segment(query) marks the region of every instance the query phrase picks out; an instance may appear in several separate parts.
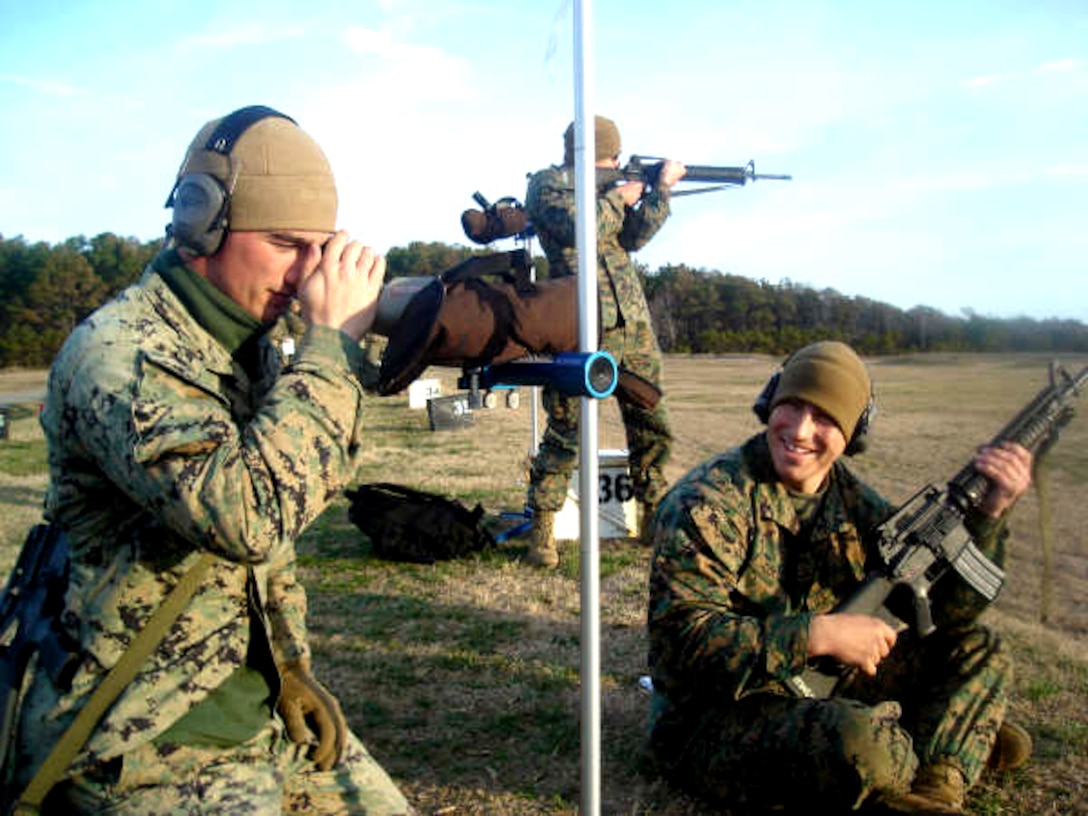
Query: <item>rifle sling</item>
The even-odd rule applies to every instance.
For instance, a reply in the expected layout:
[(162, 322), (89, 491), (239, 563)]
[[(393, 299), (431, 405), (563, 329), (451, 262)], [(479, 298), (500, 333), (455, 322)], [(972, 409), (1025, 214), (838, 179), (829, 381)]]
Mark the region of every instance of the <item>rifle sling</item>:
[(182, 577), (91, 695), (88, 701), (54, 747), (21, 796), (15, 810), (16, 814), (37, 813), (46, 795), (62, 777), (76, 755), (86, 742), (104, 713), (136, 675), (141, 667), (162, 641), (168, 630), (192, 596), (216, 557), (210, 553), (203, 553), (197, 561)]

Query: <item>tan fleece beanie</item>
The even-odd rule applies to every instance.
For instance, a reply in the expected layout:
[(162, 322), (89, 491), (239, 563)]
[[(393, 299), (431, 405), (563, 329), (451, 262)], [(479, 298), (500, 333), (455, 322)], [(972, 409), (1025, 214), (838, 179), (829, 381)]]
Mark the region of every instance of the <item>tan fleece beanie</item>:
[[(618, 128), (612, 120), (602, 116), (595, 116), (595, 162), (611, 158), (619, 155), (621, 151), (621, 142)], [(574, 122), (571, 122), (564, 134), (564, 165), (574, 166)]]
[(334, 178), (325, 154), (313, 139), (289, 119), (273, 115), (250, 126), (238, 139), (229, 156), (205, 148), (208, 140), (222, 120), (218, 119), (207, 123), (192, 141), (178, 174), (207, 173), (219, 180), (231, 196), (225, 227), (233, 231), (262, 231), (283, 229), (331, 232), (335, 231), (338, 200)]
[(778, 404), (788, 399), (799, 399), (816, 406), (833, 419), (843, 432), (847, 440), (851, 440), (858, 422), (870, 401), (872, 392), (870, 378), (865, 365), (851, 347), (837, 340), (813, 343), (797, 351), (785, 361), (770, 406), (771, 411)]

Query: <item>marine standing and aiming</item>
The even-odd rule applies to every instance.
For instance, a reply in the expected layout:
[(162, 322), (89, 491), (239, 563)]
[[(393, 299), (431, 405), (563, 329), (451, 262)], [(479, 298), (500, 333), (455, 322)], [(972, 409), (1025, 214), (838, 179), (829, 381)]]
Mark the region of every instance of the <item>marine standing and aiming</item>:
[[(644, 526), (665, 488), (664, 466), (671, 452), (672, 432), (663, 396), (662, 360), (642, 286), (630, 255), (651, 240), (669, 216), (670, 189), (686, 172), (681, 162), (665, 161), (653, 187), (635, 180), (598, 190), (596, 213), (598, 268), (599, 347), (612, 355), (620, 369), (643, 383), (650, 399), (635, 399), (621, 389), (616, 392), (625, 428), (633, 493), (641, 508), (640, 519)], [(577, 458), (579, 401), (545, 387), (542, 398), (548, 417), (545, 432), (531, 469), (528, 503), (534, 514), (527, 563), (553, 569), (560, 563), (554, 535), (554, 514), (563, 507)], [(526, 211), (545, 253), (550, 277), (573, 275), (578, 271), (574, 177), (574, 126), (572, 122), (564, 134), (564, 164), (543, 169), (531, 176), (526, 193)], [(599, 115), (595, 119), (595, 167), (618, 169), (622, 142), (615, 122)]]

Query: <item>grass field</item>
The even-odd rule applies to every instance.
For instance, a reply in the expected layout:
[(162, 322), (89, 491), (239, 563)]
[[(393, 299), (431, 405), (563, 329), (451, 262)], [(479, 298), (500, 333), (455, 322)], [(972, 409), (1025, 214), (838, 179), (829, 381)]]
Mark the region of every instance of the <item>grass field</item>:
[[(564, 545), (561, 570), (545, 574), (520, 565), (525, 543), (514, 539), (486, 554), (427, 567), (376, 560), (362, 535), (348, 520), (341, 500), (298, 543), (308, 593), (317, 672), (340, 698), (352, 726), (425, 814), (575, 814), (580, 802), (579, 688), (580, 592), (577, 543)], [(1012, 714), (1031, 731), (1036, 745), (1032, 763), (1008, 775), (985, 776), (970, 798), (972, 813), (1065, 816), (1088, 813), (1088, 455), (1088, 395), (1037, 479), (1045, 492), (1026, 495), (1012, 518), (1014, 537), (1005, 590), (985, 616), (1012, 644), (1018, 668)], [(892, 501), (904, 501), (928, 482), (943, 483), (1045, 384), (1049, 359), (1036, 356), (941, 356), (871, 360), (878, 405), (870, 450), (852, 465)], [(532, 421), (525, 389), (520, 409), (479, 410), (470, 429), (432, 432), (425, 411), (408, 409), (406, 395), (371, 400), (365, 463), (357, 481), (393, 481), (457, 497), (469, 506), (482, 503), (495, 530), (511, 523), (499, 514), (523, 508)], [(648, 552), (629, 541), (611, 539), (600, 544), (601, 689), (601, 801), (604, 814), (695, 816), (720, 812), (682, 795), (644, 770), (639, 756), (648, 699), (637, 683), (645, 668), (645, 616)], [(742, 441), (759, 427), (749, 405), (776, 363), (767, 357), (667, 358), (666, 380), (676, 439), (670, 480), (710, 454)], [(10, 438), (0, 443), (0, 567), (6, 574), (25, 529), (38, 518), (45, 485), (43, 444), (32, 405), (11, 407)], [(624, 448), (622, 429), (612, 400), (600, 404), (600, 448)], [(26, 393), (41, 385), (41, 372), (0, 373), (0, 393)], [(456, 372), (435, 369), (446, 394), (453, 392)], [(1088, 360), (1063, 360), (1072, 372)], [(1044, 526), (1052, 551), (1044, 557)]]

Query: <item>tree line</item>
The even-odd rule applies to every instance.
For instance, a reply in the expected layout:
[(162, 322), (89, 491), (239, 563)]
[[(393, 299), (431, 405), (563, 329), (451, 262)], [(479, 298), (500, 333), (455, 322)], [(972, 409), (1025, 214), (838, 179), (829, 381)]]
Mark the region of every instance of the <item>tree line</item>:
[[(869, 356), (924, 351), (991, 352), (1014, 351), (1088, 353), (1088, 325), (1074, 320), (987, 317), (969, 311), (955, 317), (925, 306), (904, 310), (872, 299), (844, 295), (831, 288), (817, 289), (787, 281), (773, 283), (715, 271), (670, 264), (653, 271), (639, 266), (657, 337), (665, 353), (765, 353), (781, 355), (816, 339), (842, 339)], [(56, 244), (0, 236), (0, 367), (46, 367), (77, 322), (138, 278), (161, 247), (161, 240), (144, 241), (103, 233), (92, 238), (77, 236)], [(387, 251), (388, 277), (435, 275), (473, 256), (495, 251), (434, 242), (415, 242)], [(547, 260), (535, 258), (537, 278), (546, 278)]]

